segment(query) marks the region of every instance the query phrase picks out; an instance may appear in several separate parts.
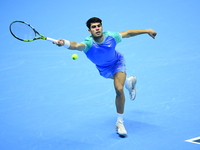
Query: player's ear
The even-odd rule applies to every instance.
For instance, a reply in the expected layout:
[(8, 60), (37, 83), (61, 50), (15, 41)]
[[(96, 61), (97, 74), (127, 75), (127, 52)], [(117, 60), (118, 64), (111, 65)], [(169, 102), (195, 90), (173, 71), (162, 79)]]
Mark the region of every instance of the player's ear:
[(88, 30), (91, 35), (91, 30), (89, 28)]

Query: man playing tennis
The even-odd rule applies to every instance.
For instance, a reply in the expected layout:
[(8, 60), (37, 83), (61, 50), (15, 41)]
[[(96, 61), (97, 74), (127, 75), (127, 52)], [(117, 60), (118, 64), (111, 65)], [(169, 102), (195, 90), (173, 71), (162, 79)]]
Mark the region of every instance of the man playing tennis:
[(129, 30), (122, 32), (112, 32), (108, 31), (103, 33), (102, 21), (101, 19), (94, 17), (88, 20), (86, 24), (88, 28), (88, 30), (91, 35), (86, 38), (83, 42), (79, 43), (62, 39), (58, 39), (57, 46), (63, 46), (71, 50), (83, 51), (90, 60), (95, 64), (101, 76), (105, 78), (109, 78), (114, 79), (114, 85), (116, 93), (116, 99), (115, 99), (117, 114), (118, 112), (117, 122), (115, 128), (119, 135), (126, 136), (127, 132), (123, 124), (123, 117), (125, 101), (125, 96), (123, 88), (125, 84), (125, 86), (129, 92), (131, 100), (134, 100), (136, 95), (135, 85), (136, 83), (136, 77), (132, 76), (133, 77), (126, 78), (126, 67), (124, 57), (121, 53), (115, 50), (116, 45), (121, 42), (122, 38), (126, 38), (131, 37), (142, 34), (149, 34), (154, 40), (157, 33), (153, 29), (135, 30)]

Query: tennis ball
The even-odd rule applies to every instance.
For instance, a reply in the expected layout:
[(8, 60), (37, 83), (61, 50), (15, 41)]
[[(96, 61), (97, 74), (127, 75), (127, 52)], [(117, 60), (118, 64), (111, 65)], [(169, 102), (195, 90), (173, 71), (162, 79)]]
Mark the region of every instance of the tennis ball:
[(73, 54), (72, 57), (73, 60), (75, 60), (79, 57), (78, 56), (77, 54)]

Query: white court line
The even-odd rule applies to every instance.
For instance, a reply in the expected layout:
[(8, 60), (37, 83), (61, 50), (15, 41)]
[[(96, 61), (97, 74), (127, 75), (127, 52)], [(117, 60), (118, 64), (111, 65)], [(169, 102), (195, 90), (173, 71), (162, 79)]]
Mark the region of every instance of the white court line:
[(188, 139), (190, 140), (184, 140), (187, 142), (195, 143), (196, 144), (200, 144), (200, 137), (195, 137), (197, 138)]

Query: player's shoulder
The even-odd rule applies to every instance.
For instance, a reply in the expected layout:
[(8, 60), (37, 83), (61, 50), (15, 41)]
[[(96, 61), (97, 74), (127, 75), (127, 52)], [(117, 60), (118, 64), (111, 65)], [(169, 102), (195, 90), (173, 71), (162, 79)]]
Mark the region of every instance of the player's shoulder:
[(102, 34), (105, 34), (103, 35), (107, 37), (108, 36), (117, 37), (115, 36), (120, 36), (120, 33), (118, 32), (109, 31), (106, 31)]
[[(121, 34), (118, 32), (109, 31), (105, 31), (104, 33), (103, 31), (103, 34), (105, 37), (110, 36), (117, 36)], [(93, 41), (92, 35), (88, 36), (85, 38), (85, 41)]]
[(84, 41), (80, 42), (84, 44), (85, 44), (86, 47), (84, 51), (85, 53), (91, 48), (93, 41), (93, 40), (92, 36), (87, 36), (89, 37), (86, 37)]
[(85, 41), (92, 41), (93, 39), (91, 35), (89, 37), (88, 35), (85, 39)]
[(106, 31), (102, 33), (106, 36), (111, 36), (117, 32), (110, 31)]
[(121, 42), (122, 38), (121, 34), (119, 32), (107, 31), (105, 32), (104, 33), (105, 38), (106, 37), (110, 36), (115, 39), (116, 43), (117, 43)]

